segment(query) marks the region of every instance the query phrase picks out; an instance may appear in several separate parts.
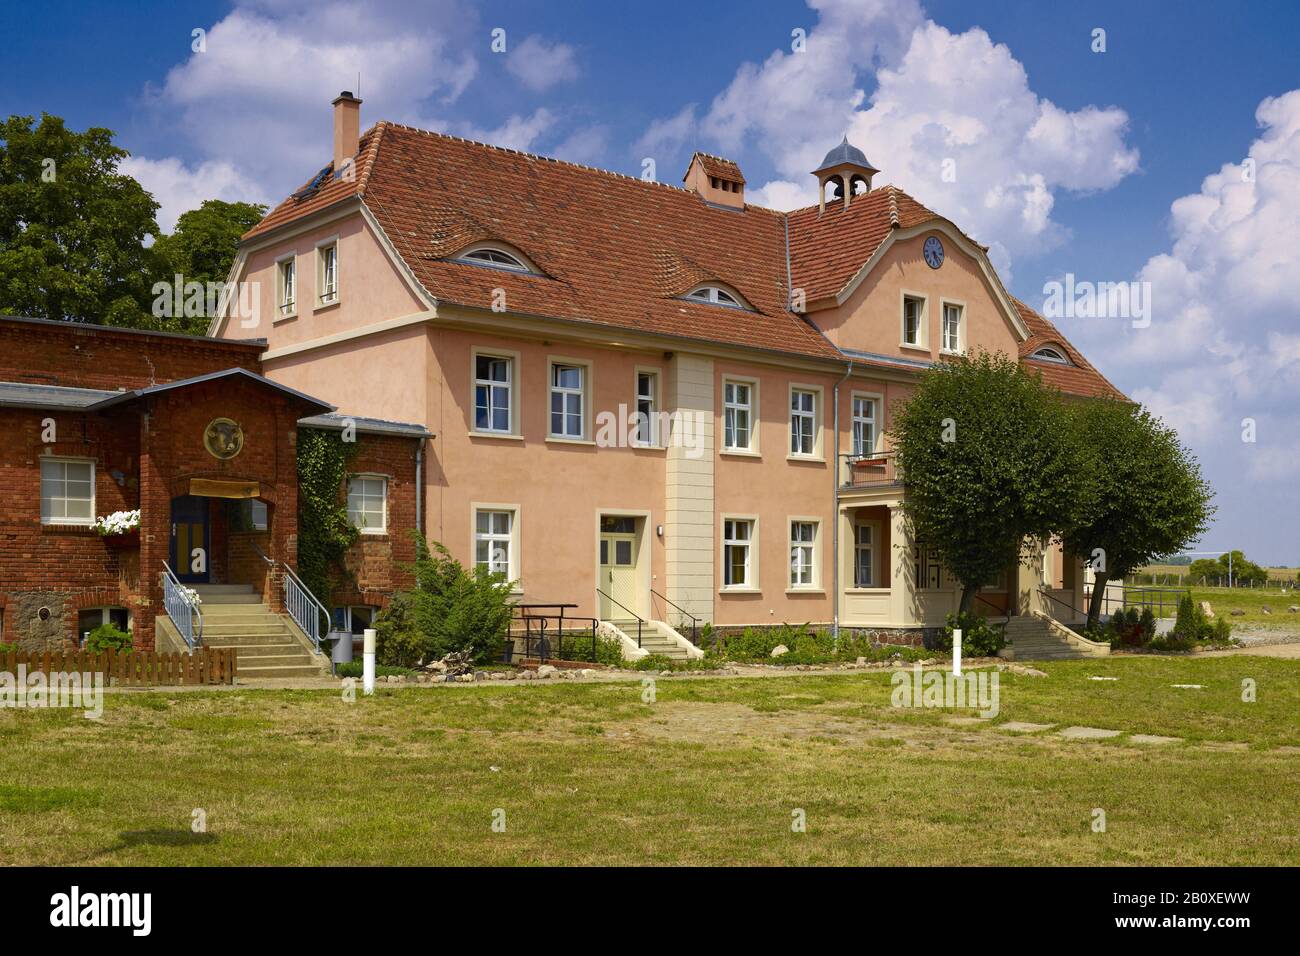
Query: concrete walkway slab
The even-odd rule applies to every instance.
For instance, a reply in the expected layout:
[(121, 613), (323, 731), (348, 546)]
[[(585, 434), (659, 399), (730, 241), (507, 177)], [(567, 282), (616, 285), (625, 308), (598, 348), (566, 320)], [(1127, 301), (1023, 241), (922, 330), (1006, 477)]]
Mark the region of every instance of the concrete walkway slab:
[(958, 726), (972, 726), (981, 724), (987, 722), (990, 718), (970, 716), (953, 716), (945, 718), (947, 723)]
[(1128, 738), (1129, 742), (1145, 745), (1161, 745), (1180, 742), (1182, 738), (1158, 735), (1140, 734), (1133, 734)]
[(996, 729), (1007, 731), (1022, 733), (1029, 733), (1038, 732), (1050, 729), (1056, 725), (1048, 724), (1019, 721), (1011, 721), (998, 725)]
[(1061, 736), (1072, 739), (1104, 739), (1116, 737), (1122, 734), (1120, 730), (1080, 726), (1070, 726), (1059, 732)]

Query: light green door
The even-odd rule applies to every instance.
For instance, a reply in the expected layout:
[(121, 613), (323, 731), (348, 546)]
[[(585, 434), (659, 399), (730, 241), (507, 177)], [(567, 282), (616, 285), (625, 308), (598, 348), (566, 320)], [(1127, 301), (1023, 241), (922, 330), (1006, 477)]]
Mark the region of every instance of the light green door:
[(636, 610), (636, 572), (637, 538), (635, 534), (601, 533), (600, 544), (599, 588), (604, 593), (600, 595), (600, 617), (604, 620), (618, 620), (629, 619)]

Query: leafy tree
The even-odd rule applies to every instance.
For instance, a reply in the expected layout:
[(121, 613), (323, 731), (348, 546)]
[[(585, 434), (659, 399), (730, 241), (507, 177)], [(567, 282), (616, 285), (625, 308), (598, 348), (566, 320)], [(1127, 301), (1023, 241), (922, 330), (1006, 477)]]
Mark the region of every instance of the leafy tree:
[(1088, 612), (1088, 627), (1097, 625), (1107, 581), (1120, 580), (1157, 556), (1185, 548), (1205, 532), (1212, 512), (1212, 489), (1201, 476), (1197, 461), (1179, 441), (1177, 434), (1145, 410), (1120, 401), (1096, 399), (1073, 407), (1074, 433), (1088, 456), (1087, 473), (1093, 484), (1092, 505), (1080, 523), (1067, 528), (1062, 538), (1064, 552), (1093, 563), (1095, 580)]
[(1067, 426), (1068, 416), (1059, 393), (1046, 388), (1037, 375), (1001, 353), (980, 352), (928, 369), (895, 420), (893, 434), (906, 492), (904, 508), (915, 538), (935, 548), (944, 567), (962, 583), (961, 611), (969, 612), (978, 588), (990, 582), (1035, 539), (1042, 542), (1074, 525), (1087, 510), (1090, 485), (1083, 466), (1085, 459)]
[(1189, 576), (1194, 580), (1203, 579), (1211, 583), (1220, 573), (1221, 566), (1217, 560), (1208, 558), (1202, 558), (1192, 562), (1188, 569)]
[(159, 233), (155, 218), (158, 203), (132, 178), (117, 171), (127, 152), (112, 144), (112, 132), (96, 126), (80, 133), (67, 129), (62, 119), (44, 113), (38, 126), (31, 116), (9, 116), (0, 128), (0, 311), (53, 319), (129, 324), (147, 316), (151, 279), (158, 271), (159, 255), (145, 246), (146, 237)]
[[(172, 234), (159, 237), (154, 247), (164, 271), (158, 280), (167, 284), (169, 291), (178, 274), (185, 284), (193, 283), (222, 285), (228, 279), (240, 237), (260, 221), (266, 210), (264, 205), (239, 202), (233, 203), (213, 199), (204, 201), (199, 208), (182, 213)], [(204, 334), (213, 316), (206, 312), (201, 315), (187, 315), (182, 309), (180, 314), (164, 315), (152, 314), (152, 327), (195, 334)]]

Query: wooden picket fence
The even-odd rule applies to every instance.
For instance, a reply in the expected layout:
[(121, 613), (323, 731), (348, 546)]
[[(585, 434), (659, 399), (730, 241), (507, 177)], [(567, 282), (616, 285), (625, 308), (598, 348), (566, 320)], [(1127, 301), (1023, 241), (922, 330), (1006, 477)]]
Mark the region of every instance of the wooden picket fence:
[(136, 650), (125, 652), (112, 650), (96, 653), (82, 650), (77, 652), (8, 650), (0, 653), (0, 670), (17, 675), (19, 665), (26, 665), (27, 673), (103, 673), (106, 684), (119, 686), (212, 685), (234, 683), (237, 670), (236, 648), (200, 649), (190, 654), (164, 653)]

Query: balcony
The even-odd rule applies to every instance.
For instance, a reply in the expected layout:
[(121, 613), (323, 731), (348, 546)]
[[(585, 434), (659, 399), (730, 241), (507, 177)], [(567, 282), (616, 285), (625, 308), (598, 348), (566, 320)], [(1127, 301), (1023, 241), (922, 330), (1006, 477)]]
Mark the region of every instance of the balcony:
[(896, 450), (887, 450), (866, 455), (856, 454), (841, 454), (840, 459), (840, 480), (842, 490), (882, 488), (900, 485), (902, 480), (901, 473), (896, 461)]

